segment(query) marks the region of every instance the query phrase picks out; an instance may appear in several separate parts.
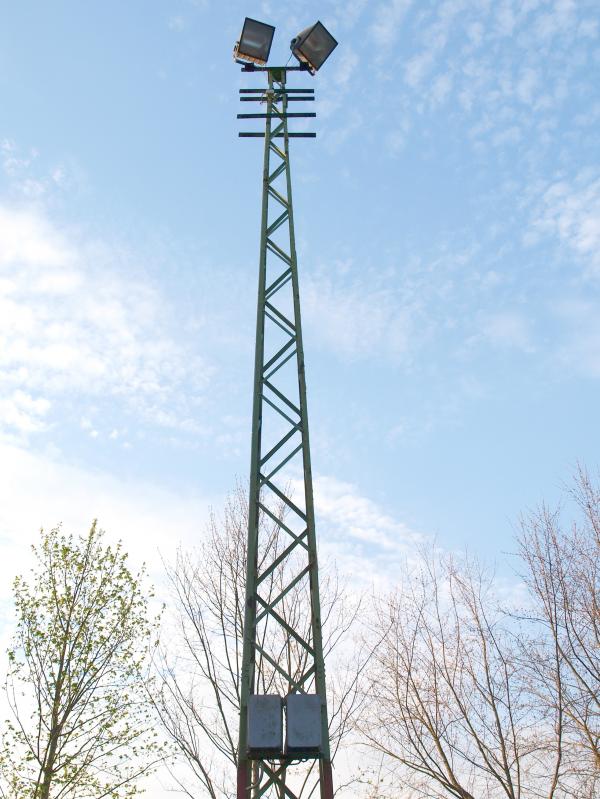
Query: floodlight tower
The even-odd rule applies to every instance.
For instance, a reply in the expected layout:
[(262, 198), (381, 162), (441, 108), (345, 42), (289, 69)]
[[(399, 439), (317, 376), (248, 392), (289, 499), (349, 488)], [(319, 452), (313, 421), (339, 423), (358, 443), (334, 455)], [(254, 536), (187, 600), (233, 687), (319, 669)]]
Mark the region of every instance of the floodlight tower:
[(264, 132), (240, 132), (241, 137), (265, 137), (252, 428), (246, 585), (240, 699), (237, 799), (258, 799), (263, 796), (296, 799), (302, 789), (295, 781), (291, 765), (305, 760), (317, 765), (321, 799), (332, 799), (333, 791), (326, 694), (304, 362), (289, 155), (289, 139), (316, 136), (312, 132), (288, 132), (288, 118), (315, 118), (315, 112), (288, 112), (289, 102), (314, 101), (314, 89), (287, 88), (287, 75), (291, 70), (314, 75), (338, 44), (320, 21), (306, 29), (291, 41), (291, 51), (300, 64), (289, 67), (267, 67), (274, 27), (247, 17), (233, 56), (245, 72), (263, 72), (267, 79), (266, 88), (240, 89), (241, 101), (262, 103), (264, 112), (238, 114), (238, 118), (265, 120)]

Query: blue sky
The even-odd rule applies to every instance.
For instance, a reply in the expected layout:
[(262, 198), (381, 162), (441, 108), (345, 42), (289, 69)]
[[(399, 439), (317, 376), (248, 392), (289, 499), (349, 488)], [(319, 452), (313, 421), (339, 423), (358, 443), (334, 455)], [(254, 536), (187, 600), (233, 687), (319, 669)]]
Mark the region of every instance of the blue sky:
[[(599, 61), (597, 10), (595, 2), (353, 2), (227, 4), (174, 2), (13, 4), (6, 9), (0, 39), (2, 173), (0, 187), (0, 377), (4, 462), (25, 454), (57, 472), (64, 468), (129, 484), (217, 505), (238, 476), (247, 476), (261, 160), (261, 143), (237, 140), (237, 89), (260, 79), (240, 74), (229, 53), (246, 13), (277, 25), (272, 60), (287, 61), (290, 36), (319, 16), (341, 43), (315, 81), (318, 139), (294, 142), (293, 169), (315, 471), (319, 480), (347, 499), (359, 498), (396, 522), (453, 548), (470, 547), (492, 558), (511, 548), (512, 527), (519, 511), (545, 497), (552, 501), (578, 459), (596, 465), (600, 329), (596, 306), (600, 276)], [(69, 485), (61, 487), (64, 509), (43, 506), (34, 484), (24, 488), (37, 512), (35, 527), (68, 517)], [(91, 501), (86, 517), (103, 514)], [(7, 537), (15, 525), (5, 509)]]
[(202, 1), (5, 3), (0, 31), (0, 468), (4, 496), (0, 505), (0, 536), (9, 554), (2, 568), (8, 578), (24, 560), (36, 529), (59, 522), (83, 529), (93, 517), (140, 556), (153, 561), (178, 540), (193, 543), (207, 514), (248, 470), (261, 172), (261, 142), (237, 140), (238, 87), (258, 85), (259, 76), (242, 75), (230, 56), (245, 14), (278, 26), (271, 61), (287, 62), (290, 37), (319, 17), (341, 43), (317, 77), (294, 77), (294, 85), (315, 85), (318, 139), (294, 142), (292, 167), (308, 376), (309, 406), (321, 548), (344, 568), (391, 575), (416, 537), (434, 535), (445, 549), (469, 549), (493, 561), (513, 550), (513, 532), (519, 513), (544, 498), (554, 503), (578, 460), (598, 466), (600, 357), (600, 50), (597, 0), (408, 0), (230, 3)]

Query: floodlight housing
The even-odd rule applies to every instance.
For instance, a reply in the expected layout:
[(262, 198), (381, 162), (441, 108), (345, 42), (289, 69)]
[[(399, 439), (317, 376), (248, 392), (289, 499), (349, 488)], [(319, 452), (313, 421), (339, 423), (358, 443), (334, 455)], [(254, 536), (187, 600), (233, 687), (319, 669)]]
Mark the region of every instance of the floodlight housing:
[(246, 63), (251, 63), (263, 66), (267, 63), (275, 30), (275, 27), (250, 18), (246, 17), (244, 23), (240, 39), (236, 44), (234, 48), (234, 60)]
[(313, 75), (323, 64), (336, 47), (338, 43), (321, 22), (318, 20), (315, 24), (300, 32), (297, 36), (293, 38), (290, 44), (290, 48), (293, 54), (301, 64), (304, 64)]

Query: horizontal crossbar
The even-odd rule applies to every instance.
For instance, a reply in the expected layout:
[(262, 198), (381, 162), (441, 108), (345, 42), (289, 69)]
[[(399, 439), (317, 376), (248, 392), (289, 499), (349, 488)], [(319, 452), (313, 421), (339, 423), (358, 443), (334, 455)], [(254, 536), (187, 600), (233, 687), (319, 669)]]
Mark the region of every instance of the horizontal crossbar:
[(237, 114), (237, 119), (271, 119), (294, 118), (316, 118), (316, 112), (290, 112), (285, 114), (251, 113), (245, 113)]
[[(259, 102), (264, 103), (268, 101), (267, 97), (263, 95), (257, 95), (255, 96), (245, 96), (238, 98), (242, 102)], [(306, 96), (287, 96), (287, 102), (315, 101), (315, 96)], [(271, 101), (275, 103), (281, 102), (282, 97), (276, 97)]]
[[(311, 132), (299, 132), (297, 133), (289, 133), (287, 134), (289, 138), (315, 138), (317, 133)], [(239, 132), (238, 136), (245, 138), (264, 138), (265, 134), (264, 132)], [(271, 138), (283, 138), (285, 134), (280, 133), (278, 134), (271, 134)]]
[[(315, 92), (314, 88), (302, 89), (296, 89), (288, 88), (284, 90), (276, 90), (278, 94), (284, 93), (287, 94), (298, 94), (303, 93), (310, 94), (314, 94)], [(246, 94), (259, 93), (264, 94), (266, 90), (263, 88), (247, 88), (243, 89), (239, 89), (239, 94)]]
[[(251, 96), (239, 97), (240, 101), (245, 102), (251, 102), (255, 101), (262, 102), (266, 102), (267, 98), (263, 95), (258, 95), (256, 96)], [(286, 98), (288, 102), (311, 101), (315, 100), (315, 96), (290, 96)], [(278, 98), (274, 98), (273, 102), (278, 102)]]

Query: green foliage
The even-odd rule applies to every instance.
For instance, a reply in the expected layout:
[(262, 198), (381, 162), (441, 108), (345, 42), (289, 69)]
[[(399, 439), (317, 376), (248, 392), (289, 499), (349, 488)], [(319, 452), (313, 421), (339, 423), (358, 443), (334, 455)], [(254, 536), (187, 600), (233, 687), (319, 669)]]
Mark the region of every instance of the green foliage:
[(158, 619), (149, 619), (148, 602), (152, 595), (145, 587), (145, 570), (134, 576), (128, 568), (127, 557), (119, 543), (115, 548), (103, 543), (103, 533), (94, 523), (86, 537), (67, 536), (58, 528), (41, 534), (39, 545), (32, 547), (35, 563), (29, 578), (17, 577), (13, 585), (18, 628), (8, 654), (7, 697), (13, 715), (6, 723), (0, 755), (0, 796), (8, 799), (80, 799), (108, 797), (119, 799), (137, 794), (136, 779), (153, 768), (165, 755), (153, 726), (146, 697), (149, 688), (146, 672), (150, 648), (154, 645)]

